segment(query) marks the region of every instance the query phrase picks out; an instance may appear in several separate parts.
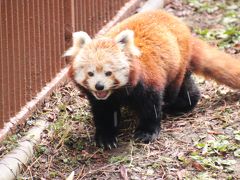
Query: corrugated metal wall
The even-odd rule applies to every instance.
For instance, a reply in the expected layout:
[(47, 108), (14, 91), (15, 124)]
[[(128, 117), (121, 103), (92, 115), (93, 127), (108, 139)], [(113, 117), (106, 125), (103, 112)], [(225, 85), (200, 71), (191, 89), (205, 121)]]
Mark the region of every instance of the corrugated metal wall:
[(29, 101), (56, 75), (65, 64), (60, 58), (64, 51), (71, 43), (71, 33), (74, 31), (82, 30), (87, 32), (92, 35), (96, 33), (103, 25), (107, 23), (128, 0), (0, 0), (0, 89), (0, 128), (13, 116)]
[[(110, 20), (123, 5), (124, 3), (128, 1), (129, 0), (96, 0), (82, 0), (80, 1), (78, 0), (73, 1), (75, 2), (74, 10), (76, 13), (74, 14), (75, 24), (76, 29), (83, 29), (87, 32), (92, 35), (96, 33), (100, 28)], [(86, 16), (82, 16), (83, 13)], [(81, 8), (84, 7), (86, 8)]]

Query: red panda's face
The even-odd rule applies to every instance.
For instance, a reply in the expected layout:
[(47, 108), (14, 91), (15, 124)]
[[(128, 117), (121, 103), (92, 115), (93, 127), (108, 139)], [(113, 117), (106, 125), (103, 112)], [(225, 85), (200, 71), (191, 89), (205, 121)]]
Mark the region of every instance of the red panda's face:
[(101, 38), (93, 40), (84, 32), (77, 32), (73, 34), (73, 45), (70, 49), (65, 52), (65, 56), (72, 56), (73, 58), (72, 66), (73, 74), (72, 74), (75, 81), (76, 82), (90, 91), (96, 98), (100, 100), (104, 100), (108, 98), (114, 90), (120, 88), (124, 86), (128, 83), (129, 79), (130, 70), (131, 56), (140, 56), (140, 52), (137, 47), (135, 47), (133, 40), (133, 31), (127, 30), (121, 33), (115, 38)]
[(101, 100), (107, 99), (114, 89), (117, 89), (124, 86), (128, 83), (130, 68), (130, 63), (127, 56), (121, 50), (119, 46), (113, 40), (109, 39), (101, 39), (97, 40), (94, 40), (90, 43), (84, 46), (75, 57), (73, 62), (74, 78), (75, 81), (86, 88), (91, 91), (94, 96), (98, 99), (103, 99)]

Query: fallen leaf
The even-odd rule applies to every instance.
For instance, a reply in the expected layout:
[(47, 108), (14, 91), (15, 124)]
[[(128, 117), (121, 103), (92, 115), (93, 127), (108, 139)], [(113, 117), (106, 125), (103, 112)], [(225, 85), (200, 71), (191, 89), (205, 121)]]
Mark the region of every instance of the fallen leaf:
[(213, 131), (208, 131), (208, 134), (219, 135), (223, 135), (224, 133), (223, 132)]
[(196, 169), (198, 171), (204, 171), (205, 169), (201, 164), (195, 161), (192, 163), (192, 167)]
[(183, 180), (183, 179), (186, 175), (187, 171), (184, 169), (183, 169), (179, 171), (178, 170), (177, 175), (179, 180)]
[(73, 112), (73, 108), (71, 106), (67, 106), (66, 109), (70, 112), (72, 113)]
[(148, 169), (146, 174), (149, 175), (153, 175), (154, 174), (154, 170), (150, 168)]
[(127, 172), (127, 169), (123, 166), (121, 166), (120, 169), (120, 175), (123, 180), (129, 180)]
[(236, 157), (240, 157), (240, 149), (236, 149), (238, 150), (234, 151), (234, 156)]
[(205, 145), (202, 150), (202, 155), (206, 155), (208, 151), (208, 144), (205, 144)]
[(56, 114), (49, 114), (48, 117), (48, 121), (51, 122), (52, 122), (56, 120)]

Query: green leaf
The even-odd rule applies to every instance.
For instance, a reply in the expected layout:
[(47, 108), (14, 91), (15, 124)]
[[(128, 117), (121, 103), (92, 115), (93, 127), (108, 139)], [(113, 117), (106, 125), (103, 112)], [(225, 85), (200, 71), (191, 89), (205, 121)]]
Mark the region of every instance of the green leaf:
[(109, 160), (109, 161), (111, 164), (114, 163), (119, 163), (123, 162), (128, 163), (129, 161), (129, 157), (125, 155), (121, 155), (117, 156), (112, 156)]
[(238, 150), (234, 151), (234, 155), (235, 157), (239, 157), (240, 159), (240, 149), (236, 149)]
[(206, 143), (201, 142), (197, 144), (196, 147), (200, 149), (206, 146)]
[(68, 159), (66, 158), (62, 160), (64, 161), (62, 162), (67, 163), (68, 161)]
[(203, 172), (205, 173), (200, 173), (193, 179), (196, 180), (207, 180), (205, 179), (210, 180), (215, 180), (212, 178), (211, 177), (208, 173), (209, 172)]
[(216, 150), (220, 152), (227, 152), (228, 150), (229, 145), (230, 145), (229, 141), (225, 140), (219, 140), (221, 141), (217, 141), (213, 142), (212, 146), (211, 147)]
[(240, 141), (240, 134), (236, 134), (235, 137), (236, 140)]
[(236, 160), (220, 160), (220, 163), (225, 166), (230, 166), (236, 164)]

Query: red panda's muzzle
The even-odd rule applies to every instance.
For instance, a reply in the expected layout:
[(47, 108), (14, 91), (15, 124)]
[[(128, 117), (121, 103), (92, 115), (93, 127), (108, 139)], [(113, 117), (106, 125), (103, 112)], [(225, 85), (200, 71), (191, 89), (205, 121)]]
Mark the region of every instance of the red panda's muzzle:
[(111, 93), (111, 91), (95, 91), (97, 92), (93, 92), (93, 94), (97, 99), (102, 100), (106, 100), (109, 96)]

